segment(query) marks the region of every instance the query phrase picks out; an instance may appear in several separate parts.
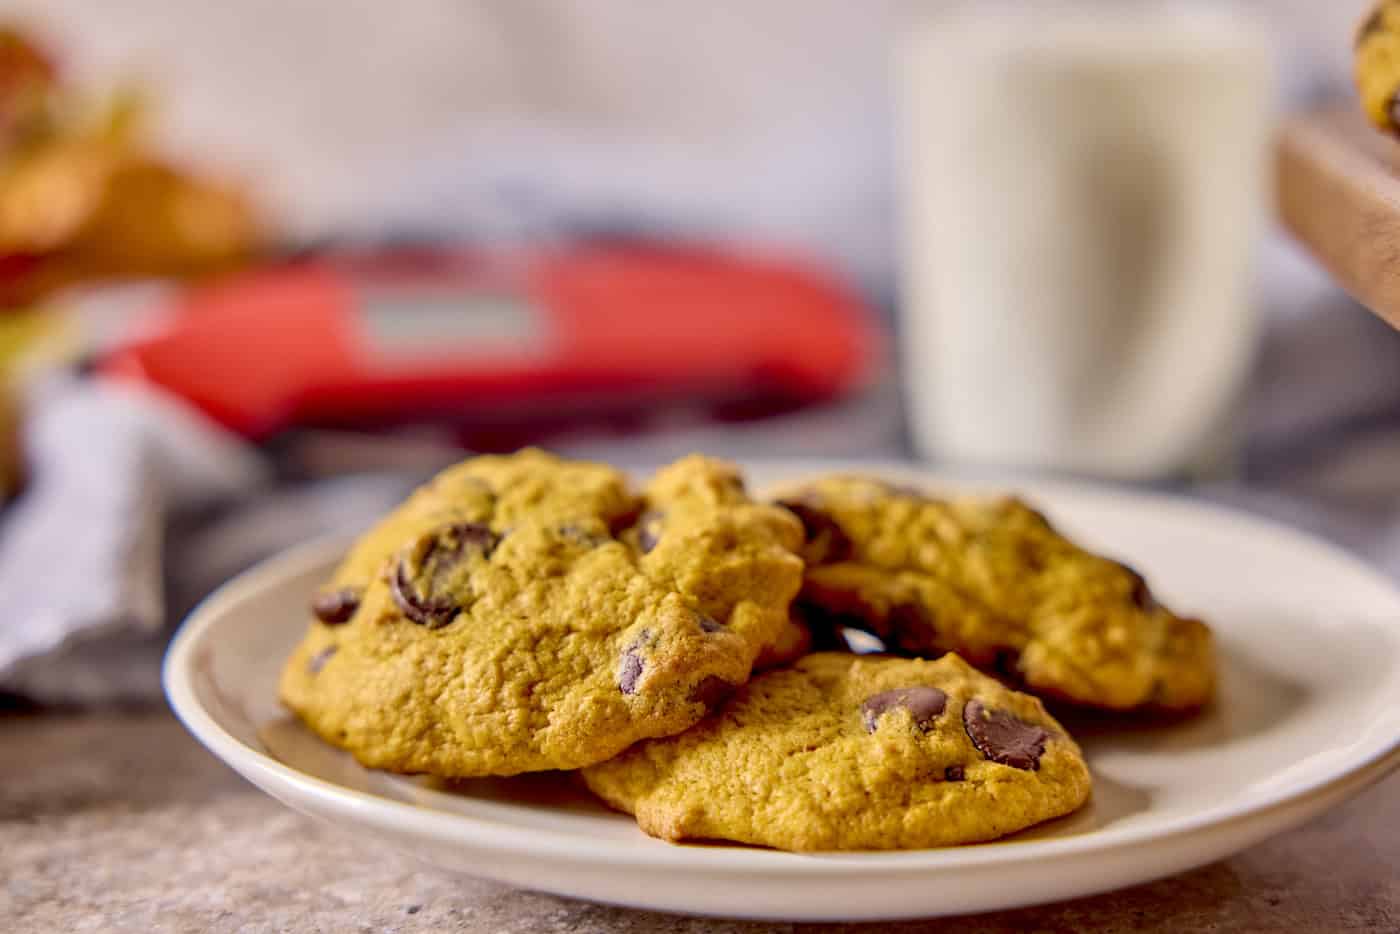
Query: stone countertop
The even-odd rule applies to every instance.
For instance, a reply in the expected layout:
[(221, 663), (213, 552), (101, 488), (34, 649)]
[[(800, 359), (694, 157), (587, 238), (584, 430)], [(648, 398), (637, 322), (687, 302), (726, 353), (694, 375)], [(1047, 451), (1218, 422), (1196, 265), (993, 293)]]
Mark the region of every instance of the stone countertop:
[(1304, 827), (1233, 858), (1171, 879), (1064, 904), (975, 917), (880, 925), (802, 925), (704, 920), (606, 907), (447, 875), (298, 815), (250, 786), (198, 746), (168, 712), (0, 715), (0, 928), (7, 932), (234, 932), (453, 931), (505, 934), (512, 932), (767, 932), (945, 931), (969, 934), (1001, 932), (1254, 931), (1400, 931), (1400, 775), (1393, 776), (1346, 805)]

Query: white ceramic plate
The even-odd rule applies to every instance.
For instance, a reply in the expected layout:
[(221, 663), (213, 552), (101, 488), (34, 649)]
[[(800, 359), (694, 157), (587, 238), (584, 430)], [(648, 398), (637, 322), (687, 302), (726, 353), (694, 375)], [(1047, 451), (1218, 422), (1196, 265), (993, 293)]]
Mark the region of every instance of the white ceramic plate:
[[(203, 744), (251, 781), (293, 807), (356, 833), (382, 838), (443, 868), (578, 897), (647, 908), (718, 915), (800, 920), (887, 919), (991, 910), (1079, 896), (1137, 883), (1214, 861), (1310, 818), (1382, 777), (1400, 762), (1400, 596), (1385, 579), (1332, 547), (1275, 524), (1194, 502), (1076, 484), (1016, 484), (1067, 532), (1141, 568), (1165, 602), (1214, 624), (1223, 658), (1222, 694), (1213, 709), (1186, 723), (1154, 727), (1097, 721), (1070, 725), (1086, 750), (1096, 780), (1093, 800), (1082, 812), (993, 844), (914, 852), (799, 855), (746, 847), (672, 845), (643, 836), (626, 816), (609, 813), (559, 774), (467, 782), (451, 787), (371, 772), (313, 738), (278, 708), (274, 689), (281, 661), (302, 634), (308, 598), (338, 558), (344, 543), (318, 543), (270, 560), (223, 587), (190, 616), (166, 656), (165, 685), (175, 711)], [(828, 467), (811, 462), (755, 466), (753, 486), (790, 481)], [(943, 488), (970, 484), (918, 470), (873, 466), (894, 481)]]

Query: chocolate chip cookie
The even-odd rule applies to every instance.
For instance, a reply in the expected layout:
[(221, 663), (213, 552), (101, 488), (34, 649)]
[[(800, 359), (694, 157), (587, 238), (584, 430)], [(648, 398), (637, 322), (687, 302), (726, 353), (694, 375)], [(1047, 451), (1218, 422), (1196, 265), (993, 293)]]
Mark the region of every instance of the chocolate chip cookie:
[(700, 457), (689, 457), (660, 471), (640, 497), (630, 493), (624, 475), (606, 466), (566, 461), (535, 450), (506, 457), (479, 457), (443, 472), (361, 539), (313, 601), (310, 631), (285, 665), (280, 696), (319, 736), (350, 751), (365, 765), (401, 772), (463, 777), (574, 768), (609, 758), (640, 739), (670, 735), (689, 727), (749, 676), (756, 657), (781, 640), (801, 577), (801, 525), (783, 509), (751, 502), (731, 465)]
[(667, 840), (720, 839), (792, 850), (913, 849), (990, 840), (1076, 810), (1090, 794), (1090, 775), (1079, 748), (1034, 697), (1011, 690), (950, 654), (936, 661), (817, 652), (789, 668), (757, 675), (714, 715), (680, 735), (640, 743), (617, 758), (582, 770), (586, 784), (613, 807), (634, 814), (644, 832)]
[(1141, 576), (1128, 567), (1084, 550), (1057, 533), (1043, 516), (1016, 498), (936, 498), (863, 477), (832, 477), (812, 482), (780, 501), (805, 525), (807, 571), (799, 603), (806, 619), (862, 628), (880, 637), (892, 651), (932, 658), (949, 651), (1034, 693), (1092, 707), (1121, 711), (1139, 709), (1186, 711), (1202, 706), (1212, 695), (1215, 669), (1211, 633), (1201, 622), (1176, 616), (1157, 601)]
[(1384, 0), (1377, 4), (1358, 28), (1355, 43), (1354, 77), (1367, 117), (1378, 128), (1391, 133), (1400, 133), (1400, 1)]

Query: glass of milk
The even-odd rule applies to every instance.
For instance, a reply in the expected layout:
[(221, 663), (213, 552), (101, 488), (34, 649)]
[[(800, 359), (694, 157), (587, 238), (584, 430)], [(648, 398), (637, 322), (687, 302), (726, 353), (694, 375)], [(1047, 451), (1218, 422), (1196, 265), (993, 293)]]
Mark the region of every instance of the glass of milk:
[(965, 9), (925, 21), (906, 35), (896, 60), (901, 132), (903, 366), (913, 440), (923, 455), (942, 459), (1146, 479), (1193, 471), (1215, 459), (1249, 364), (1257, 328), (1249, 297), (1251, 256), (1267, 188), (1273, 61), (1267, 35), (1255, 22), (1214, 6), (1058, 4), (1018, 12)]

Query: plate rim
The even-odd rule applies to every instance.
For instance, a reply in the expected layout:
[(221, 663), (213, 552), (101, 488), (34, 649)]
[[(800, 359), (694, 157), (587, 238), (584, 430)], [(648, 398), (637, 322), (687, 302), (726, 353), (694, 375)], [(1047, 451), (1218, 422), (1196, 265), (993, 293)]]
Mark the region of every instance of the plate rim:
[[(1260, 794), (1247, 803), (1211, 805), (1160, 827), (1112, 827), (1051, 839), (996, 841), (974, 847), (949, 847), (902, 851), (844, 851), (797, 853), (745, 846), (673, 846), (641, 848), (630, 842), (589, 838), (551, 829), (510, 825), (480, 816), (438, 810), (349, 788), (293, 768), (231, 735), (199, 701), (193, 684), (197, 655), (206, 634), (233, 605), (315, 565), (331, 562), (349, 539), (343, 534), (314, 539), (269, 556), (218, 587), (187, 614), (162, 660), (162, 684), (176, 717), (207, 750), (258, 785), (257, 776), (382, 830), (523, 855), (586, 858), (594, 868), (655, 870), (672, 864), (694, 870), (742, 870), (866, 876), (913, 870), (951, 871), (1104, 853), (1155, 843), (1253, 817), (1313, 795), (1388, 758), (1394, 760), (1377, 769), (1376, 781), (1400, 765), (1400, 731), (1367, 744), (1364, 752), (1318, 771), (1316, 776)], [(1095, 481), (1037, 477), (991, 471), (966, 472), (904, 462), (786, 458), (743, 462), (765, 474), (786, 469), (793, 479), (826, 471), (856, 471), (918, 478), (925, 483), (972, 489), (1011, 484), (1030, 499), (1063, 497), (1144, 503), (1181, 512), (1206, 522), (1227, 522), (1252, 534), (1270, 535), (1361, 577), (1400, 606), (1400, 587), (1371, 565), (1339, 545), (1274, 520), (1222, 503), (1156, 490), (1140, 490)]]

